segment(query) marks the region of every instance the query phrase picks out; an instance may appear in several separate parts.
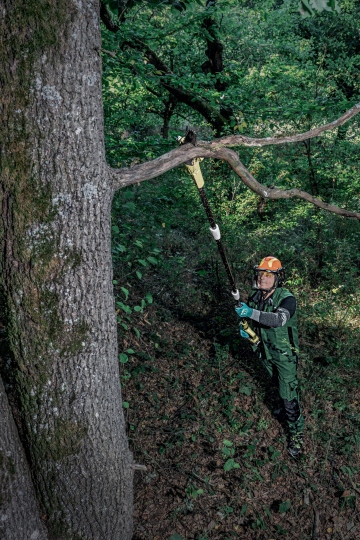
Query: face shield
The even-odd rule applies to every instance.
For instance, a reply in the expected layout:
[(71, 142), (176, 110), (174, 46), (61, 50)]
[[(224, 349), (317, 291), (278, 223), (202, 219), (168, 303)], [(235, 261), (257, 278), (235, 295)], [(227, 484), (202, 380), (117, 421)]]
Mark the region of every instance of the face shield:
[(273, 290), (282, 285), (284, 278), (284, 269), (274, 271), (270, 270), (263, 270), (258, 268), (258, 266), (254, 266), (254, 277), (253, 288), (260, 290), (264, 292), (269, 292)]

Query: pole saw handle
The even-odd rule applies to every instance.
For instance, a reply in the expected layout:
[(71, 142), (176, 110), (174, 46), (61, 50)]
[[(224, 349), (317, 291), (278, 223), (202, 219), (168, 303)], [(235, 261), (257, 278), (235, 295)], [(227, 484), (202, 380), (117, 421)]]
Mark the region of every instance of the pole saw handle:
[(250, 336), (249, 340), (256, 348), (260, 343), (260, 339), (252, 329), (247, 321), (241, 321), (240, 324), (243, 331), (244, 331)]
[[(256, 333), (253, 331), (249, 324), (246, 320), (240, 322), (240, 323), (242, 330), (246, 332), (250, 337), (249, 336), (249, 341), (256, 347), (260, 344), (260, 340)], [(240, 299), (240, 294), (237, 288), (235, 291), (233, 289), (231, 292), (236, 302), (238, 307), (240, 307), (242, 303)]]

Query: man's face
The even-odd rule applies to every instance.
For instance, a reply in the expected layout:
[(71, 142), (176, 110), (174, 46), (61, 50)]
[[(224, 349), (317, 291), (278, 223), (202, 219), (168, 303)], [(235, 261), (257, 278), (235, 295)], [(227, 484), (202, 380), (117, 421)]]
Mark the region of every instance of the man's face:
[(275, 278), (274, 274), (264, 271), (260, 271), (258, 275), (258, 277), (257, 282), (260, 289), (270, 289), (274, 286)]

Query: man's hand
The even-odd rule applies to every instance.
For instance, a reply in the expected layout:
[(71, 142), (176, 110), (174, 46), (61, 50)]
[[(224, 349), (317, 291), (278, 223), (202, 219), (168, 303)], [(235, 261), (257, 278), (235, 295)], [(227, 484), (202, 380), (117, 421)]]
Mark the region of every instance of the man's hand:
[(240, 328), (240, 331), (241, 337), (245, 338), (250, 339), (250, 338), (249, 334)]
[(253, 309), (249, 307), (244, 303), (242, 303), (240, 307), (235, 307), (235, 310), (238, 316), (241, 317), (250, 317), (253, 311)]

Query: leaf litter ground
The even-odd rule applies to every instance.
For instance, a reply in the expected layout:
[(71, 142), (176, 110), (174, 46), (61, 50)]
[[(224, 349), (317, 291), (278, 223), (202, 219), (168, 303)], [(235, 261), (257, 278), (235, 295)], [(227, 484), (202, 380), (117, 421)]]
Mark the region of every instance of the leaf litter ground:
[(327, 394), (321, 394), (321, 367), (300, 365), (300, 377), (310, 384), (304, 383), (302, 403), (306, 420), (305, 454), (297, 461), (287, 455), (286, 430), (270, 414), (273, 397), (255, 355), (243, 344), (236, 353), (228, 352), (232, 348), (209, 339), (190, 322), (178, 319), (151, 306), (146, 312), (139, 314), (138, 327), (143, 329), (139, 338), (129, 339), (124, 345), (137, 351), (122, 368), (123, 398), (129, 405), (126, 414), (129, 438), (135, 461), (146, 466), (146, 471), (135, 472), (135, 540), (224, 539), (238, 538), (265, 539), (339, 539), (354, 540), (360, 538), (360, 520), (359, 515), (360, 479), (358, 386), (351, 384), (354, 374), (344, 371), (341, 377), (347, 392), (345, 397), (340, 387)]

